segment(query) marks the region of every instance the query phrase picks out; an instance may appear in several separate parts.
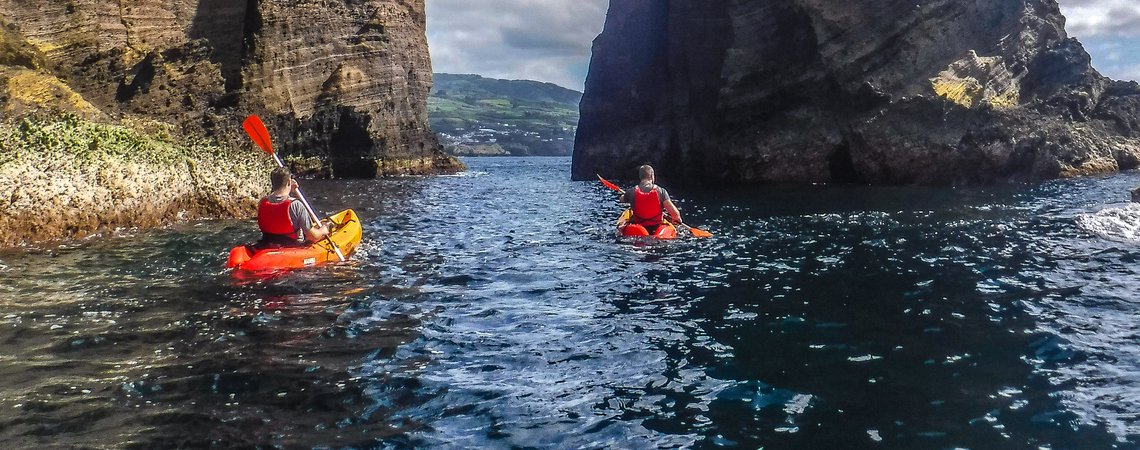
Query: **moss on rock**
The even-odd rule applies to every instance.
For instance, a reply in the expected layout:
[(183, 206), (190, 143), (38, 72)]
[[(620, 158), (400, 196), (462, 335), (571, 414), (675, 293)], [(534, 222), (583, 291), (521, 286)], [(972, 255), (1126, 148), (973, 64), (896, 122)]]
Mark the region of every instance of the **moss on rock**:
[(45, 66), (45, 59), (40, 51), (21, 35), (11, 28), (9, 24), (0, 19), (0, 66), (16, 66), (31, 69), (39, 68)]
[(6, 212), (0, 219), (0, 247), (65, 238), (76, 238), (116, 228), (162, 226), (178, 220), (207, 217), (252, 216), (257, 198), (265, 188), (264, 178), (270, 166), (255, 154), (225, 149), (208, 142), (179, 141), (171, 134), (142, 132), (131, 127), (96, 123), (74, 116), (50, 119), (28, 118), (0, 125), (0, 193), (0, 208)]
[(441, 155), (435, 157), (413, 158), (397, 159), (393, 158), (383, 159), (375, 161), (376, 176), (381, 177), (418, 175), (428, 175), (442, 173), (456, 173), (466, 170), (466, 166), (454, 156)]
[(19, 69), (12, 70), (0, 68), (0, 94), (8, 100), (3, 104), (5, 115), (10, 117), (19, 116), (26, 112), (42, 109), (56, 110), (79, 115), (96, 121), (104, 115), (100, 110), (56, 77), (33, 70)]

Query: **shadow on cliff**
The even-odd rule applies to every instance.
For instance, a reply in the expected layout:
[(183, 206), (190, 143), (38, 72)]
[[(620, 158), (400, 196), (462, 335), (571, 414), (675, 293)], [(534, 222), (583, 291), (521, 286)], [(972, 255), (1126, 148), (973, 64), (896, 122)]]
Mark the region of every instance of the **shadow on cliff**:
[(717, 185), (841, 183), (872, 184), (953, 184), (1018, 183), (1128, 170), (1140, 164), (1140, 134), (1133, 125), (1140, 102), (1140, 84), (1109, 80), (1094, 69), (1083, 46), (1064, 31), (1065, 20), (1055, 0), (998, 0), (987, 2), (932, 1), (920, 4), (866, 0), (778, 0), (769, 2), (703, 2), (699, 8), (685, 2), (612, 2), (603, 33), (597, 38), (583, 97), (572, 170), (574, 180), (591, 180), (595, 173), (616, 178), (647, 162), (679, 183)]
[(190, 39), (203, 39), (208, 41), (213, 50), (210, 56), (211, 61), (220, 65), (222, 74), (225, 80), (225, 91), (232, 92), (240, 89), (243, 84), (241, 73), (243, 61), (255, 44), (255, 35), (260, 31), (262, 23), (257, 0), (234, 1), (230, 0), (200, 0), (196, 13), (188, 33)]

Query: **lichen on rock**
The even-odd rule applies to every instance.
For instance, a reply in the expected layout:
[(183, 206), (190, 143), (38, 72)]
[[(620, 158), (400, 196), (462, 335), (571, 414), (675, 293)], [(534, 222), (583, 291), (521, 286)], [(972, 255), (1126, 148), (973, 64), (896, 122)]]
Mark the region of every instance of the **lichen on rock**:
[(0, 209), (7, 211), (0, 219), (0, 247), (63, 238), (75, 238), (118, 228), (161, 226), (179, 219), (210, 217), (252, 217), (256, 200), (266, 189), (265, 175), (270, 168), (265, 159), (252, 152), (243, 154), (206, 142), (179, 143), (126, 127), (90, 122), (75, 116), (64, 116), (57, 119), (26, 118), (20, 121), (0, 124), (0, 193)]
[(79, 115), (92, 119), (101, 119), (104, 113), (59, 79), (39, 71), (24, 69), (7, 69), (0, 66), (0, 95), (8, 100), (3, 103), (3, 111), (6, 117), (16, 117), (45, 108)]
[(1018, 106), (1020, 102), (1020, 78), (1011, 73), (1000, 56), (990, 57), (980, 57), (971, 49), (965, 57), (951, 64), (949, 68), (939, 73), (937, 77), (930, 80), (936, 94), (966, 108), (979, 107), (983, 105), (1000, 109), (1009, 109)]

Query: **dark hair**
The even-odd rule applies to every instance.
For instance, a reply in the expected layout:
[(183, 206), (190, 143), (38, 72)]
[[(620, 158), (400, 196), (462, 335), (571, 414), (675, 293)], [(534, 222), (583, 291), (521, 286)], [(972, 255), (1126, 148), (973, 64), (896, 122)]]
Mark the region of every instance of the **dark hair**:
[(638, 171), (640, 180), (647, 180), (653, 173), (653, 168), (649, 165), (643, 165), (638, 168)]
[(291, 176), (290, 172), (285, 167), (278, 167), (271, 172), (270, 177), (272, 188), (275, 191), (288, 186)]

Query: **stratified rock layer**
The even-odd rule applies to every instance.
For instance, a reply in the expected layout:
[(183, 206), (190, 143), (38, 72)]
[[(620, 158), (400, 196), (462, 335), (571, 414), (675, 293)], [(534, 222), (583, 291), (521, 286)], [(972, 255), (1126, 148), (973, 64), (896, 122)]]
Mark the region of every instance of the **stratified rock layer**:
[[(0, 224), (0, 246), (39, 240), (80, 236), (115, 227), (154, 226), (189, 217), (252, 216), (257, 195), (267, 189), (267, 156), (255, 150), (240, 126), (246, 114), (257, 113), (267, 122), (276, 151), (305, 173), (351, 178), (462, 171), (462, 163), (446, 154), (428, 127), (426, 102), (431, 84), (431, 66), (427, 48), (423, 0), (318, 1), (314, 0), (0, 0), (0, 133), (10, 137), (0, 144), (0, 185), (5, 215)], [(28, 122), (80, 136), (63, 137), (70, 145), (28, 134)], [(141, 160), (129, 151), (101, 151), (106, 136), (131, 136), (114, 139), (118, 148), (151, 148), (155, 158)]]
[[(64, 110), (96, 120), (134, 115), (179, 125), (183, 133), (210, 137), (248, 147), (239, 124), (247, 113), (261, 114), (284, 156), (317, 157), (335, 176), (368, 177), (398, 173), (452, 172), (462, 166), (446, 155), (428, 127), (426, 103), (431, 83), (431, 66), (427, 48), (423, 0), (366, 0), (350, 2), (243, 0), (158, 0), (106, 1), (84, 0), (0, 0), (0, 96), (0, 104), (10, 116), (37, 109)], [(42, 79), (35, 89), (44, 97), (38, 100), (27, 90), (29, 71)], [(54, 92), (77, 93), (78, 99), (56, 102)]]
[(777, 183), (835, 182), (940, 184), (1038, 180), (1135, 168), (1140, 162), (1140, 84), (1108, 80), (1096, 72), (1080, 43), (1067, 37), (1056, 0), (925, 1), (871, 0), (778, 0), (759, 2), (718, 0), (612, 1), (604, 31), (595, 42), (575, 147), (573, 177), (588, 180), (596, 174), (630, 179), (637, 164), (657, 165), (660, 179), (701, 183)]

